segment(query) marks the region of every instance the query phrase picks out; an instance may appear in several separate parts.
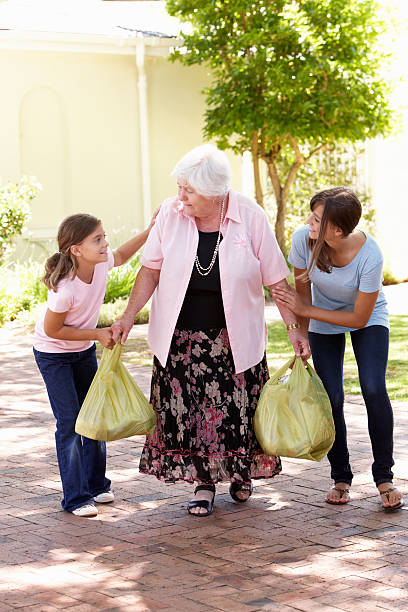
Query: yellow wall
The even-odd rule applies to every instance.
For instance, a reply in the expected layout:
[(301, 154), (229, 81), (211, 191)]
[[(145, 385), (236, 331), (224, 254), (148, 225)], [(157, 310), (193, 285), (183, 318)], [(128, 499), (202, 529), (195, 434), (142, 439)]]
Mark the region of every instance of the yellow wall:
[(132, 57), (48, 52), (1, 52), (0, 57), (0, 77), (4, 87), (1, 101), (0, 130), (3, 136), (0, 154), (0, 174), (3, 180), (16, 180), (23, 173), (36, 175), (43, 186), (43, 192), (33, 205), (33, 217), (29, 228), (36, 230), (53, 229), (63, 215), (82, 210), (101, 215), (109, 225), (115, 225), (119, 213), (127, 223), (139, 222), (136, 205), (141, 196), (135, 170), (138, 166), (139, 154), (137, 135), (137, 105), (134, 62)]
[[(102, 218), (113, 242), (126, 237), (130, 230), (143, 227), (143, 198), (141, 182), (141, 153), (136, 62), (134, 56), (49, 51), (0, 51), (0, 78), (3, 85), (0, 103), (0, 130), (2, 141), (0, 152), (0, 174), (2, 181), (17, 180), (23, 174), (35, 175), (44, 188), (32, 205), (32, 219), (29, 226), (31, 240), (42, 242), (48, 250), (54, 247), (45, 240), (55, 234), (56, 228), (64, 216), (80, 211), (89, 212)], [(174, 180), (169, 175), (177, 160), (191, 148), (203, 142), (202, 132), (204, 101), (201, 91), (207, 80), (205, 70), (198, 68), (188, 68), (168, 62), (165, 57), (146, 58), (146, 62), (152, 210), (156, 208), (164, 198), (175, 193)], [(241, 185), (241, 161), (230, 156), (233, 166), (234, 186), (239, 189)]]
[[(172, 63), (163, 58), (154, 58), (147, 61), (148, 96), (149, 118), (152, 198), (153, 206), (157, 205), (166, 197), (174, 193), (175, 180), (169, 175), (176, 163), (186, 152), (203, 142), (203, 116), (205, 111), (204, 96), (201, 92), (209, 82), (209, 75), (205, 69), (196, 67), (187, 67)], [(227, 152), (233, 172), (233, 187), (241, 190), (241, 160)]]

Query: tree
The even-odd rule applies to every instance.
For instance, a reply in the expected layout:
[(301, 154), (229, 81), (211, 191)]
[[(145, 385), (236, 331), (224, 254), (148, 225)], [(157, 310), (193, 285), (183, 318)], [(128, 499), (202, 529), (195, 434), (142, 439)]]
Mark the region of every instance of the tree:
[[(275, 231), (280, 246), (285, 252), (285, 220), (289, 191), (298, 172), (321, 148), (333, 147), (337, 141), (355, 142), (392, 132), (394, 116), (388, 101), (389, 87), (380, 76), (387, 56), (378, 49), (377, 42), (386, 25), (378, 16), (377, 0), (167, 0), (168, 13), (191, 24), (191, 32), (183, 34), (184, 46), (174, 50), (171, 58), (186, 65), (205, 64), (211, 68), (212, 84), (206, 89), (205, 136), (216, 140), (220, 148), (229, 148), (238, 154), (248, 150), (252, 153), (256, 201), (263, 206), (260, 160), (265, 162), (277, 205)], [(288, 167), (286, 174), (278, 172), (281, 167)], [(282, 158), (290, 163), (281, 164)]]

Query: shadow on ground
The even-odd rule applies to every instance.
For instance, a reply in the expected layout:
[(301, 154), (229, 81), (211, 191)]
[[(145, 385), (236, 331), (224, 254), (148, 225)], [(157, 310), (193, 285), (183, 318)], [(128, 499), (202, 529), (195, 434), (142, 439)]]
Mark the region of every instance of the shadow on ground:
[[(101, 506), (98, 518), (81, 519), (60, 510), (61, 491), (53, 441), (54, 422), (44, 389), (31, 354), (29, 338), (3, 339), (0, 357), (1, 378), (0, 511), (0, 610), (97, 610), (252, 611), (257, 610), (312, 611), (408, 609), (408, 560), (407, 510), (387, 515), (379, 510), (380, 499), (370, 477), (371, 454), (364, 406), (358, 397), (348, 398), (347, 412), (353, 468), (356, 475), (351, 504), (338, 509), (323, 502), (328, 483), (328, 462), (316, 463), (284, 459), (283, 474), (270, 481), (258, 481), (251, 501), (245, 505), (231, 502), (227, 485), (218, 486), (215, 513), (206, 520), (187, 516), (185, 506), (193, 488), (183, 483), (170, 486), (138, 473), (137, 465), (144, 439), (136, 438), (110, 443), (108, 464), (116, 495), (115, 504)], [(408, 452), (406, 448), (407, 405), (396, 404), (396, 473), (403, 488), (402, 476), (408, 473)], [(148, 369), (131, 369), (147, 394), (149, 381)]]

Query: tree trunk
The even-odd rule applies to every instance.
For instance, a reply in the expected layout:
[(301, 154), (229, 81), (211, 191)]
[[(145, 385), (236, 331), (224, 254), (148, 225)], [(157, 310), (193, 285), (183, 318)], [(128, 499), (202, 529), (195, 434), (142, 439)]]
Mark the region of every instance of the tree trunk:
[(287, 256), (286, 243), (285, 223), (287, 208), (287, 204), (291, 188), (298, 172), (301, 167), (306, 164), (317, 151), (323, 149), (327, 146), (324, 142), (311, 151), (307, 157), (302, 153), (296, 140), (289, 135), (288, 140), (295, 153), (295, 160), (291, 166), (282, 186), (275, 162), (277, 156), (267, 155), (264, 150), (262, 157), (268, 168), (268, 173), (273, 187), (276, 203), (276, 210), (275, 233), (278, 243), (284, 255)]
[(263, 192), (261, 182), (260, 176), (259, 159), (258, 136), (258, 132), (254, 131), (252, 135), (252, 143), (251, 148), (253, 167), (254, 177), (255, 197), (258, 204), (263, 208), (264, 208)]
[(286, 241), (285, 222), (286, 218), (287, 200), (282, 189), (278, 198), (276, 198), (276, 205), (277, 209), (276, 211), (275, 232), (276, 238), (281, 250), (285, 257), (287, 256)]
[(279, 246), (286, 257), (285, 232), (286, 199), (285, 198), (275, 163), (270, 157), (263, 159), (267, 165), (269, 177), (273, 188), (276, 204), (276, 210), (275, 233)]

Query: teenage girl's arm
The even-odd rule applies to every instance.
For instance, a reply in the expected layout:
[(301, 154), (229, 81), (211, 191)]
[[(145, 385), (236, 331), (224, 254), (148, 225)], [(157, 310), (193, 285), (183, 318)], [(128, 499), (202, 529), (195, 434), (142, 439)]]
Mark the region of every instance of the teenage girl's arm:
[(115, 344), (112, 339), (112, 332), (111, 328), (81, 329), (65, 325), (65, 319), (68, 312), (58, 313), (47, 309), (44, 321), (44, 330), (47, 336), (58, 339), (76, 341), (96, 340), (99, 342), (106, 348), (112, 349)]
[(132, 255), (133, 255), (144, 245), (155, 222), (156, 217), (160, 209), (160, 207), (154, 214), (150, 223), (148, 227), (142, 232), (119, 247), (113, 252), (114, 260), (114, 267), (120, 266), (128, 261)]
[[(301, 356), (305, 361), (309, 358), (311, 353), (307, 335), (307, 330), (303, 329), (302, 327), (288, 330), (288, 336), (291, 343), (297, 356)], [(285, 324), (288, 325), (299, 322), (299, 325), (301, 323), (298, 316), (294, 316), (294, 313), (284, 304), (276, 302), (278, 309)], [(273, 295), (277, 289), (284, 289), (289, 288), (288, 282), (284, 279), (273, 285), (268, 287)]]
[(285, 306), (298, 316), (305, 318), (312, 319), (336, 325), (358, 329), (365, 327), (370, 318), (377, 300), (379, 291), (368, 293), (358, 291), (354, 307), (352, 311), (335, 310), (327, 310), (312, 306), (310, 302), (306, 301), (305, 297), (297, 293), (291, 287), (286, 288), (275, 288), (272, 293), (276, 303)]
[(160, 275), (160, 270), (142, 266), (137, 275), (129, 299), (126, 309), (122, 316), (115, 322), (111, 325), (113, 342), (116, 342), (122, 333), (121, 344), (125, 342), (134, 323), (134, 319), (136, 315), (147, 302), (153, 293), (159, 281)]

